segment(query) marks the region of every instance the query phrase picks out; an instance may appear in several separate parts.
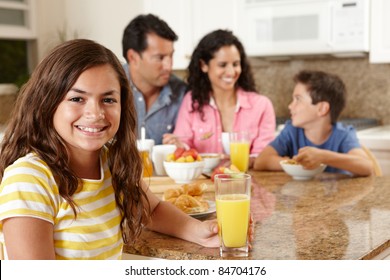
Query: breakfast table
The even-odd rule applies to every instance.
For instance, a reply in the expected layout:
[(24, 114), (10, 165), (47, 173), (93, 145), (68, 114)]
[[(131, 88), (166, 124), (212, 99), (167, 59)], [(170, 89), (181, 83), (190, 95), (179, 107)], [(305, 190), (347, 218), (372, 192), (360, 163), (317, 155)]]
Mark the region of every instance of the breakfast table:
[[(275, 260), (324, 259), (345, 259), (349, 260), (366, 259), (372, 259), (390, 248), (390, 177), (350, 177), (346, 175), (338, 174), (322, 173), (309, 180), (303, 181), (295, 180), (284, 172), (268, 172), (248, 171), (252, 175), (251, 212), (254, 222), (254, 239), (250, 253), (246, 259), (258, 260), (262, 259)], [(124, 245), (124, 253), (140, 255), (155, 258), (187, 260), (192, 259), (204, 260), (213, 259), (222, 259), (219, 255), (219, 248), (206, 248), (196, 244), (145, 229), (139, 239), (133, 244)], [(149, 184), (151, 191), (161, 197), (164, 191), (169, 188), (178, 188), (181, 184), (175, 184), (173, 180), (168, 177), (156, 177), (144, 180)], [(212, 180), (202, 176), (195, 182), (206, 183), (208, 187), (204, 195), (205, 199), (214, 201), (214, 186)], [(212, 208), (204, 215), (199, 215), (197, 219), (215, 219), (216, 215)]]

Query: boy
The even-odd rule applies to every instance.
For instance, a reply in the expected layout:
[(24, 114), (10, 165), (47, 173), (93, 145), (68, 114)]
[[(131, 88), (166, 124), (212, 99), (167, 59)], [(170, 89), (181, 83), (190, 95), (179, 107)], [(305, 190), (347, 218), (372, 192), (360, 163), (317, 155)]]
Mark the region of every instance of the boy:
[(256, 159), (254, 165), (254, 170), (270, 170), (277, 171), (282, 169), (279, 163), (282, 159), (292, 158), (307, 169), (314, 169), (322, 163), (327, 165), (326, 172), (342, 173), (366, 176), (373, 174), (373, 165), (360, 146), (355, 130), (352, 126), (345, 127), (340, 123), (336, 122), (346, 103), (346, 87), (339, 77), (320, 71), (301, 71), (293, 78), (296, 84), (292, 96), (293, 100), (289, 105), (291, 120), (286, 122), (285, 128), (281, 131), (280, 135), (263, 150)]

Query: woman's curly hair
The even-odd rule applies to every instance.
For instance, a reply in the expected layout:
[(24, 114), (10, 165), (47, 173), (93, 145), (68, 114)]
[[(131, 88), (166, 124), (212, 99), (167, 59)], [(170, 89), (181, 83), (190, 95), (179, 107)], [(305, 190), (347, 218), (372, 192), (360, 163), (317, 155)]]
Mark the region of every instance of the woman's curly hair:
[(230, 46), (234, 45), (238, 50), (240, 54), (241, 74), (235, 86), (240, 87), (245, 90), (255, 92), (256, 90), (255, 82), (253, 76), (243, 45), (239, 40), (231, 31), (218, 29), (204, 36), (200, 41), (193, 52), (191, 58), (188, 68), (188, 89), (192, 91), (192, 109), (199, 112), (203, 119), (203, 106), (209, 103), (210, 99), (210, 92), (213, 90), (207, 73), (204, 73), (201, 68), (202, 62), (209, 65), (209, 61), (214, 58), (215, 53), (224, 46)]

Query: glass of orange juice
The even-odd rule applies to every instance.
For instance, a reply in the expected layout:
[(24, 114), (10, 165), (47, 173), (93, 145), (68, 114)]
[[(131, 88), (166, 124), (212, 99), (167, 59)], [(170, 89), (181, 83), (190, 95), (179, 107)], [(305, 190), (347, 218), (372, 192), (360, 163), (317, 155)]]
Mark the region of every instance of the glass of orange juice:
[(143, 167), (143, 177), (152, 177), (153, 173), (153, 166), (152, 162), (150, 158), (149, 150), (141, 150), (139, 152), (141, 156)]
[(248, 170), (249, 160), (249, 151), (250, 147), (249, 140), (249, 133), (247, 132), (242, 131), (240, 132), (232, 132), (229, 134), (230, 148), (230, 155), (231, 163), (237, 167), (240, 171), (245, 172)]
[(217, 174), (214, 179), (215, 185), (216, 209), (219, 230), (220, 244), (220, 253), (221, 257), (248, 257), (248, 232), (250, 213), (251, 176), (248, 174)]

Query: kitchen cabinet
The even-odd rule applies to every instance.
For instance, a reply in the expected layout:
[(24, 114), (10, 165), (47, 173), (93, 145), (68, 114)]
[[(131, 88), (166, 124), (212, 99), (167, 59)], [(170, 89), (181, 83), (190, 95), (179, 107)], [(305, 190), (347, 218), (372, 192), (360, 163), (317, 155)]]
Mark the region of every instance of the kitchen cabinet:
[(371, 39), (370, 54), (369, 59), (371, 63), (390, 63), (390, 1), (386, 0), (371, 0)]
[(218, 28), (232, 30), (234, 33), (237, 29), (237, 6), (238, 0), (189, 0), (185, 1), (179, 0), (144, 0), (144, 13), (153, 13), (168, 23), (168, 24), (175, 32), (179, 38), (175, 43), (174, 64), (173, 69), (186, 69), (189, 63), (192, 52), (201, 38), (207, 33)]
[(34, 39), (36, 38), (36, 14), (35, 10), (36, 0), (27, 0), (25, 1), (0, 1), (0, 38), (11, 39), (19, 39), (23, 40)]

